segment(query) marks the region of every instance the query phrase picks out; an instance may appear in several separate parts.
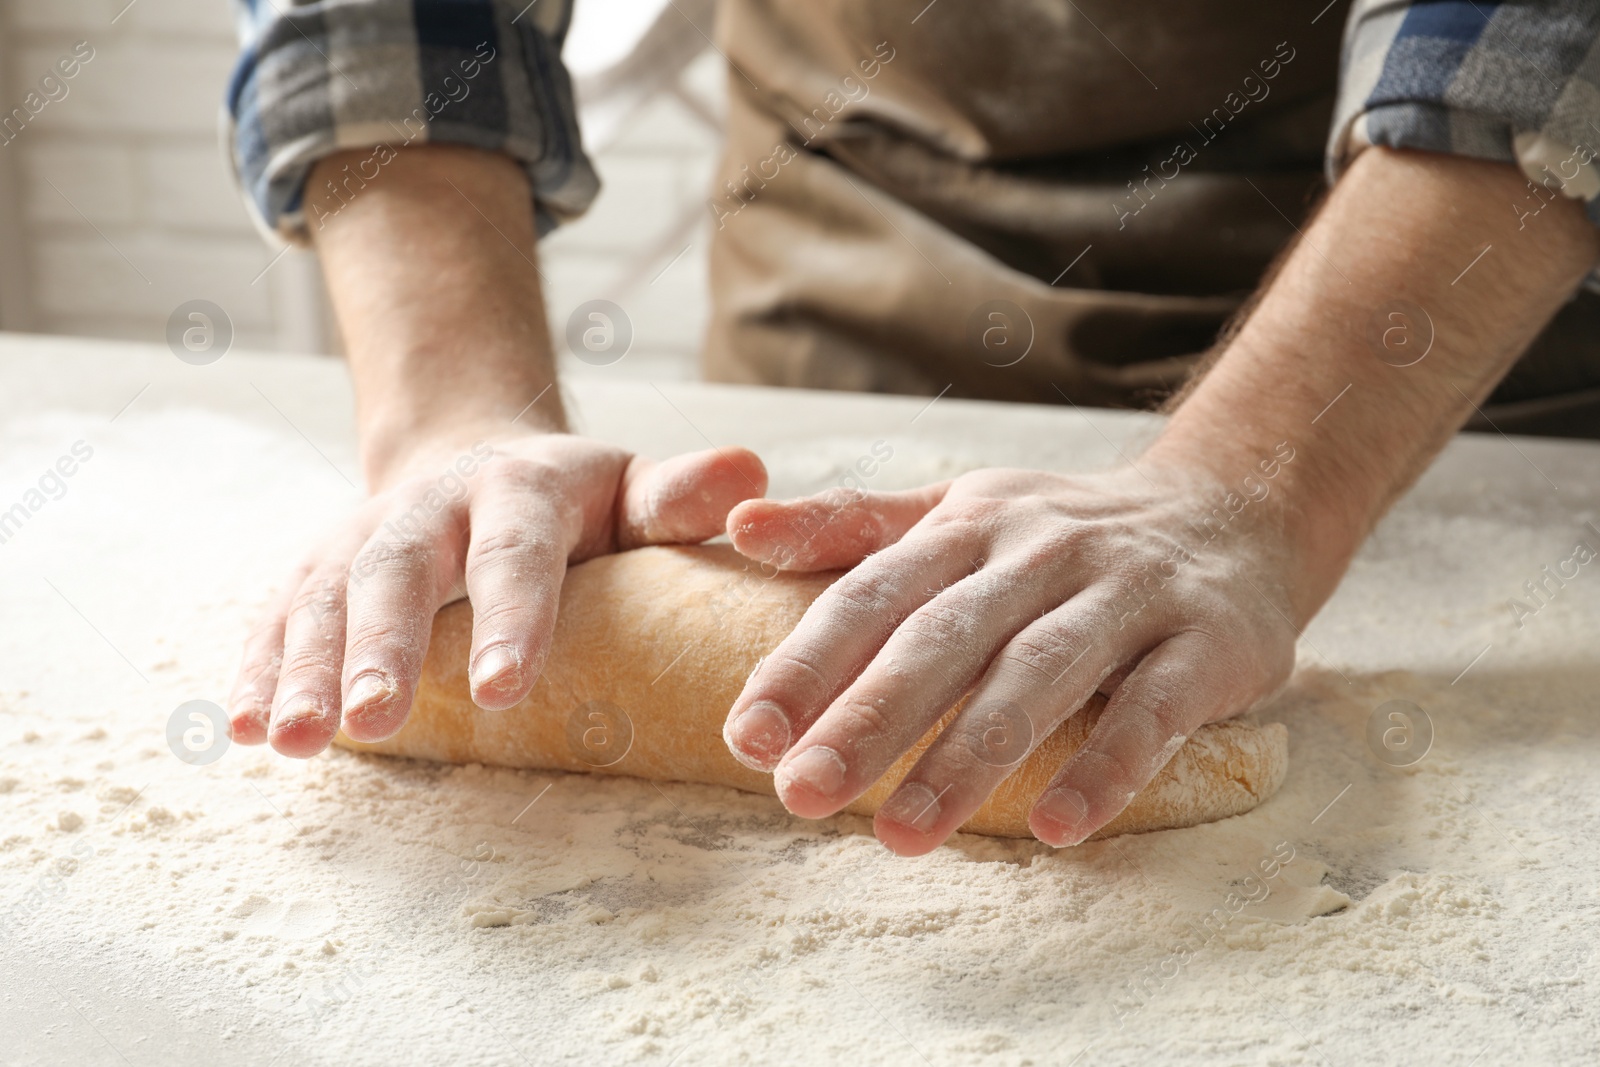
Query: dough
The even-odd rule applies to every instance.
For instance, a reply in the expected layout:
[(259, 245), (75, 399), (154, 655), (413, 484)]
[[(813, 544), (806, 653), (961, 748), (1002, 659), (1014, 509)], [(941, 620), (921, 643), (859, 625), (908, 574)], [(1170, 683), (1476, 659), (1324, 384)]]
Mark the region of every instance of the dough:
[[(629, 775), (643, 778), (719, 784), (772, 795), (772, 778), (736, 762), (721, 737), (726, 712), (761, 658), (776, 647), (838, 573), (767, 576), (726, 545), (647, 548), (590, 560), (567, 571), (553, 644), (544, 671), (529, 697), (508, 712), (485, 712), (471, 703), (467, 675), (472, 609), (463, 601), (439, 611), (414, 707), (403, 730), (385, 742), (361, 745), (340, 734), (336, 743), (348, 748), (451, 762)], [(1178, 751), (1166, 767), (1098, 837), (1194, 825), (1249, 811), (1277, 790), (1287, 770), (1287, 740), (1284, 726), (1231, 721), (1204, 726)], [(1027, 838), (1030, 806), (1067, 758), (1083, 743), (1105, 702), (1098, 696), (1042, 742), (962, 828), (970, 833)], [(955, 709), (848, 811), (870, 816), (910, 768), (918, 754), (954, 714)]]

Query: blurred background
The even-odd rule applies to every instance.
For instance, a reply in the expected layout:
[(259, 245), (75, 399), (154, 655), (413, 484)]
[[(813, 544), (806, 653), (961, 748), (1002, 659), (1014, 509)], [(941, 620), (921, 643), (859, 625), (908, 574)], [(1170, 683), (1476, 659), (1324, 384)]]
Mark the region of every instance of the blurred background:
[[(221, 102), (237, 48), (233, 4), (219, 0), (0, 0), (0, 115), (9, 114), (77, 42), (88, 42), (94, 56), (36, 116), (0, 135), (0, 329), (164, 343), (168, 315), (187, 300), (208, 299), (226, 310), (235, 328), (234, 348), (336, 354), (340, 345), (313, 254), (270, 246), (254, 231), (234, 185), (220, 135)], [(559, 337), (570, 311), (589, 299), (610, 299), (628, 310), (635, 338), (627, 358), (604, 372), (667, 380), (693, 378), (706, 301), (707, 189), (720, 147), (724, 63), (700, 32), (711, 32), (711, 3), (659, 0), (579, 1), (564, 54), (577, 86), (585, 139), (605, 186), (591, 212), (541, 243), (552, 331)], [(580, 375), (598, 371), (563, 352), (563, 371)]]

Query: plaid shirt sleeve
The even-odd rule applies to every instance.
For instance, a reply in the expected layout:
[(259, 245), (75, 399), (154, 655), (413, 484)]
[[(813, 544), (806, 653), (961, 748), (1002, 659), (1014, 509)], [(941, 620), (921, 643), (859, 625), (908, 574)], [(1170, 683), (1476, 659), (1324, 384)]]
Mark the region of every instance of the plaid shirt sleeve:
[(580, 143), (570, 81), (559, 55), (570, 18), (571, 0), (240, 0), (236, 0), (243, 48), (227, 90), (226, 119), (233, 166), (255, 220), (265, 232), (298, 243), (322, 220), (307, 217), (303, 188), (314, 162), (344, 149), (372, 149), (338, 185), (350, 194), (375, 178), (402, 147), (424, 143), (464, 145), (506, 153), (519, 161), (530, 176), (540, 234), (585, 211), (599, 190), (598, 178)]
[[(1328, 147), (1328, 171), (1333, 178), (1367, 145), (1416, 149), (1518, 163), (1532, 182), (1585, 202), (1590, 219), (1600, 226), (1600, 22), (1600, 5), (1591, 0), (1356, 0), (1346, 26), (1338, 102)], [(1534, 191), (1525, 210), (1536, 214), (1542, 195)]]

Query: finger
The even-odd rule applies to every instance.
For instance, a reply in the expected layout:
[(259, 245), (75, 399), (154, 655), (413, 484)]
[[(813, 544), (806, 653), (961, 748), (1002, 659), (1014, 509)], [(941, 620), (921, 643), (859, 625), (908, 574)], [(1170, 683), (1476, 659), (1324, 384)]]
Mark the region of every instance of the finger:
[[(790, 812), (805, 818), (822, 818), (837, 812), (876, 782), (969, 688), (1004, 643), (1016, 632), (1060, 601), (1062, 584), (1041, 577), (1036, 570), (1013, 564), (987, 567), (956, 583), (907, 616), (855, 681), (830, 706), (774, 771), (776, 791)], [(1071, 562), (1064, 558), (1057, 569)]]
[(348, 633), (343, 649), (342, 716), (345, 733), (356, 741), (379, 741), (394, 735), (403, 724), (414, 697), (437, 609), (450, 598), (455, 577), (461, 573), (467, 536), (465, 508), (453, 505), (402, 528), (392, 521), (374, 532), (352, 563), (348, 595)]
[(751, 500), (741, 504), (728, 515), (727, 531), (736, 549), (749, 558), (786, 569), (805, 571), (847, 568), (899, 541), (909, 530), (943, 500), (951, 483), (946, 482), (911, 490), (895, 492), (866, 492), (841, 488), (793, 501)]
[(286, 617), (295, 596), (312, 568), (309, 563), (296, 568), (288, 582), (272, 600), (258, 625), (246, 640), (243, 658), (229, 700), (230, 738), (239, 744), (256, 745), (266, 742), (271, 710), (282, 661)]
[(1197, 727), (1241, 708), (1246, 693), (1238, 671), (1227, 667), (1229, 657), (1218, 655), (1213, 639), (1191, 631), (1173, 637), (1147, 655), (1114, 693), (1087, 741), (1052, 780), (1033, 807), (1029, 825), (1040, 841), (1057, 846), (1077, 845), (1115, 818), (1172, 757)]
[(340, 700), (339, 670), (343, 651), (346, 616), (346, 567), (340, 562), (323, 562), (314, 568), (296, 592), (285, 621), (282, 664), (267, 733), (269, 744), (283, 755), (307, 759), (324, 749), (338, 729)]
[(542, 670), (553, 632), (568, 553), (557, 516), (545, 502), (514, 492), (489, 488), (472, 502), (471, 531), (465, 565), (466, 589), (473, 608), (473, 629), (469, 671), (472, 699), (481, 708), (492, 711), (510, 709), (527, 696)]
[(618, 549), (627, 549), (652, 544), (701, 542), (722, 533), (730, 510), (740, 502), (765, 494), (768, 474), (761, 460), (747, 449), (732, 447), (682, 455), (658, 462), (635, 456), (624, 473), (616, 526)]
[(1158, 630), (1153, 623), (1120, 627), (1114, 595), (1095, 587), (1050, 611), (1017, 633), (991, 662), (955, 720), (932, 743), (874, 817), (878, 839), (898, 855), (919, 855), (931, 851), (962, 826), (1039, 743), (1083, 706), (1116, 667), (1141, 651)]
[(814, 601), (792, 633), (761, 663), (731, 708), (723, 736), (736, 758), (755, 769), (772, 770), (794, 741), (798, 740), (875, 655), (904, 618), (936, 596), (940, 589), (961, 580), (978, 568), (978, 543), (968, 535), (941, 534), (910, 538), (876, 555), (836, 581)]

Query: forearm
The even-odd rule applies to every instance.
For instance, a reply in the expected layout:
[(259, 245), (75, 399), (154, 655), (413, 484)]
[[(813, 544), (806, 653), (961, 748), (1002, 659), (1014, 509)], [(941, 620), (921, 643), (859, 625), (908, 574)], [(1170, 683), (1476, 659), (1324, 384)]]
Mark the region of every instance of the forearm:
[[(1274, 480), (1280, 506), (1262, 511), (1280, 525), (1306, 581), (1287, 595), (1289, 612), (1303, 625), (1332, 592), (1350, 559), (1389, 505), (1410, 485), (1526, 348), (1595, 262), (1600, 242), (1578, 203), (1559, 196), (1524, 227), (1512, 205), (1524, 203), (1526, 180), (1513, 165), (1371, 148), (1345, 174), (1211, 372), (1175, 412), (1166, 430), (1145, 455), (1152, 463), (1202, 464), (1218, 479), (1235, 484), (1284, 440), (1296, 451)], [(1407, 320), (1385, 318), (1384, 311), (1400, 299), (1422, 308), (1428, 321), (1409, 323), (1409, 337), (1396, 336), (1387, 363), (1370, 334)]]
[(349, 177), (370, 152), (340, 153), (319, 163), (307, 185), (308, 217), (343, 335), (355, 385), (363, 464), (371, 484), (382, 487), (407, 466), (421, 442), (475, 435), (492, 438), (521, 428), (559, 430), (566, 427), (558, 390), (535, 257), (536, 237), (528, 182), (521, 168), (507, 157), (466, 148), (425, 146), (403, 150), (365, 184)]

